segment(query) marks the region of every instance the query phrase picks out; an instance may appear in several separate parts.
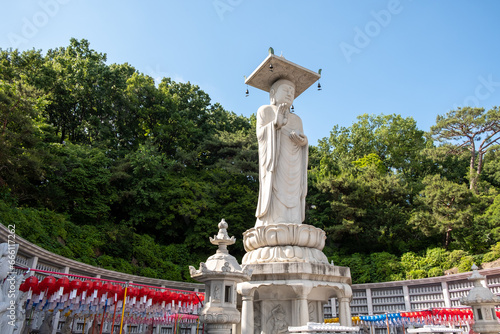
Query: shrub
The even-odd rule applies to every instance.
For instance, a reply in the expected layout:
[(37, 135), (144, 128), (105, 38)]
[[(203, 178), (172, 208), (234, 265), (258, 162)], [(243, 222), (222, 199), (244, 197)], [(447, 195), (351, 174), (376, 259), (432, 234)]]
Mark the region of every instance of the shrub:
[(444, 275), (444, 272), (442, 268), (438, 267), (432, 267), (428, 272), (428, 277), (435, 277)]
[(471, 268), (475, 261), (474, 257), (470, 255), (466, 255), (468, 256), (463, 256), (460, 260), (458, 267), (458, 271), (461, 272), (467, 272), (472, 270)]
[(419, 269), (415, 269), (417, 270), (412, 270), (408, 272), (407, 273), (407, 279), (415, 279), (426, 278), (427, 276), (427, 274), (425, 270)]
[(500, 258), (500, 242), (497, 243), (491, 247), (491, 251), (485, 254), (484, 253), (483, 262), (490, 262), (496, 260)]

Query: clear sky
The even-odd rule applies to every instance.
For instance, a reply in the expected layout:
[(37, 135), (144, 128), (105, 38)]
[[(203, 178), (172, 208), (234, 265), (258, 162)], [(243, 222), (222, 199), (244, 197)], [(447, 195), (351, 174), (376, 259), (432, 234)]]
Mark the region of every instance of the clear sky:
[(419, 129), (428, 131), (438, 115), (460, 106), (468, 105), (489, 108), (500, 104), (500, 1), (426, 0), (341, 1), (255, 0), (146, 0), (142, 1), (112, 0), (20, 0), (3, 2), (0, 17), (0, 48), (39, 49), (45, 50), (69, 45), (69, 38), (87, 39), (94, 50), (108, 54), (108, 63), (129, 63), (140, 71), (157, 79), (166, 76), (175, 80), (197, 84), (226, 109), (249, 117), (260, 105), (268, 103), (268, 94), (250, 87), (250, 97), (245, 97), (244, 76), (250, 74), (265, 58), (271, 45), (275, 53), (314, 71), (322, 67), (321, 92), (312, 87), (294, 102), (296, 112), (303, 120), (305, 132), (313, 146), (320, 139), (327, 136), (334, 125), (350, 126), (360, 114), (399, 114), (416, 119)]

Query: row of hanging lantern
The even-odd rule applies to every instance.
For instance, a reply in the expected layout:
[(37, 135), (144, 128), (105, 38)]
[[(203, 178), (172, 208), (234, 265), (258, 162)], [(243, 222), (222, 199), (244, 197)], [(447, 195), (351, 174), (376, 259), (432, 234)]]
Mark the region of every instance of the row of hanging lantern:
[(379, 327), (385, 327), (389, 322), (389, 325), (396, 326), (401, 326), (404, 324), (404, 320), (401, 315), (400, 313), (389, 313), (387, 314), (383, 314), (367, 316), (360, 316), (360, 323), (364, 324), (373, 325)]
[[(464, 326), (473, 324), (474, 321), (472, 309), (468, 308), (432, 308), (434, 309), (420, 311), (380, 314), (376, 315), (356, 316), (351, 317), (353, 325), (363, 324), (365, 325), (379, 327), (386, 327), (388, 322), (390, 326), (416, 326), (431, 325)], [(324, 320), (325, 323), (338, 323), (340, 318), (336, 317), (334, 318), (329, 318)], [(500, 318), (500, 310), (496, 310), (497, 317)]]
[(473, 323), (473, 314), (471, 308), (436, 308), (417, 312), (404, 312), (400, 315), (407, 318), (412, 322), (419, 324), (448, 325), (452, 325), (459, 326), (469, 325)]
[[(197, 312), (204, 299), (204, 294), (186, 291), (175, 291), (168, 289), (156, 288), (139, 285), (130, 286), (125, 289), (124, 283), (115, 282), (116, 284), (107, 281), (74, 279), (70, 281), (69, 277), (62, 277), (57, 279), (53, 276), (47, 276), (40, 282), (36, 276), (30, 276), (21, 284), (19, 291), (28, 292), (25, 309), (32, 312), (49, 311), (53, 312), (58, 311), (64, 314), (69, 314), (73, 313), (79, 317), (88, 318), (102, 314), (102, 323), (113, 320), (115, 324), (115, 316), (120, 322), (122, 312), (117, 310), (122, 310), (124, 305), (127, 319), (126, 323), (147, 323), (154, 322), (158, 324), (168, 324), (180, 321), (184, 323), (197, 320)], [(109, 307), (114, 307), (113, 315), (107, 312)], [(180, 313), (180, 316), (174, 317), (173, 316)]]
[[(474, 322), (473, 311), (469, 308), (434, 308), (432, 309), (419, 311), (409, 312), (392, 313), (366, 316), (360, 316), (360, 321), (365, 324), (383, 327), (387, 326), (388, 321), (389, 325), (414, 326), (432, 325), (463, 326), (473, 324)], [(500, 316), (500, 311), (496, 310), (497, 316)]]

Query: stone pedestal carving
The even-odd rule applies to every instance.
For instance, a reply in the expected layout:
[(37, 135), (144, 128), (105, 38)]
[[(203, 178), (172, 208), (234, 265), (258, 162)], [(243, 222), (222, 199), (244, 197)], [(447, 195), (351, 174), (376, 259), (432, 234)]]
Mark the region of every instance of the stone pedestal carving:
[(305, 326), (309, 321), (322, 322), (322, 312), (318, 312), (317, 308), (322, 309), (322, 307), (330, 298), (335, 297), (342, 301), (340, 311), (342, 326), (352, 326), (349, 304), (352, 296), (350, 272), (349, 268), (320, 263), (300, 262), (276, 262), (272, 263), (248, 264), (247, 268), (252, 269), (252, 281), (238, 283), (238, 292), (242, 297), (242, 314), (243, 320), (255, 319), (254, 327), (242, 323), (242, 334), (256, 334), (255, 328), (260, 328), (259, 333), (275, 334), (271, 316), (274, 310), (279, 304), (281, 320), (289, 326)]

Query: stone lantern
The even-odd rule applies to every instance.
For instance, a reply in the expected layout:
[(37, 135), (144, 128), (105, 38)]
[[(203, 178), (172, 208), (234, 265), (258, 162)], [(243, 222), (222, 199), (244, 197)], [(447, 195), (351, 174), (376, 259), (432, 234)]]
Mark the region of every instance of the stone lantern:
[(481, 282), (486, 278), (479, 274), (477, 265), (472, 265), (473, 273), (468, 279), (472, 281), (474, 286), (469, 292), (467, 296), (461, 298), (460, 303), (463, 305), (471, 306), (474, 314), (474, 323), (471, 328), (477, 333), (485, 334), (490, 333), (498, 334), (500, 331), (500, 324), (498, 321), (495, 310), (495, 306), (500, 304), (500, 297), (496, 296), (486, 287)]
[(240, 323), (240, 313), (237, 309), (237, 296), (236, 287), (237, 283), (244, 282), (250, 280), (251, 275), (251, 271), (246, 268), (242, 269), (235, 258), (228, 253), (227, 246), (234, 244), (236, 239), (228, 236), (227, 229), (228, 225), (223, 218), (218, 225), (219, 231), (217, 235), (210, 239), (211, 244), (218, 245), (218, 249), (215, 254), (209, 257), (205, 263), (200, 263), (199, 271), (190, 265), (190, 274), (193, 279), (205, 283), (205, 289), (206, 293), (204, 305), (200, 315), (200, 322), (207, 324), (207, 329), (209, 334), (230, 334), (233, 324)]

